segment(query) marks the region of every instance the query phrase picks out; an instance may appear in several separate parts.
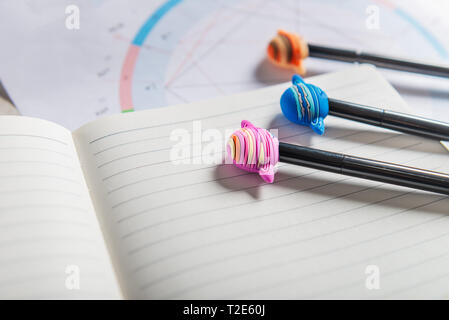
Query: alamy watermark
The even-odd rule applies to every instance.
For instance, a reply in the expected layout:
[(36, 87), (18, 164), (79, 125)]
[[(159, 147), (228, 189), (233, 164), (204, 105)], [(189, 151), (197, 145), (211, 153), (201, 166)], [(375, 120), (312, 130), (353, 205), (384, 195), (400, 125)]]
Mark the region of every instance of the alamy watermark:
[(71, 290), (79, 290), (80, 288), (80, 267), (77, 265), (67, 265), (65, 269), (66, 278), (65, 279), (65, 285), (66, 289)]
[[(172, 163), (176, 165), (185, 164), (233, 164), (232, 160), (227, 156), (226, 147), (228, 140), (237, 128), (224, 128), (222, 131), (216, 128), (202, 129), (202, 121), (192, 121), (192, 131), (184, 128), (179, 128), (172, 130), (169, 136), (170, 141), (175, 143), (170, 149), (169, 154), (169, 158)], [(270, 129), (271, 134), (278, 136), (278, 129)]]
[(375, 265), (367, 265), (365, 269), (365, 276), (366, 274), (365, 285), (366, 289), (371, 290), (379, 290), (380, 288), (380, 270), (379, 266)]
[(367, 6), (366, 11), (367, 16), (365, 21), (365, 25), (368, 30), (379, 30), (380, 28), (380, 10), (378, 6), (374, 5), (371, 5)]
[(66, 18), (65, 21), (65, 27), (69, 30), (79, 30), (80, 28), (80, 10), (78, 6), (76, 5), (67, 5), (65, 9)]

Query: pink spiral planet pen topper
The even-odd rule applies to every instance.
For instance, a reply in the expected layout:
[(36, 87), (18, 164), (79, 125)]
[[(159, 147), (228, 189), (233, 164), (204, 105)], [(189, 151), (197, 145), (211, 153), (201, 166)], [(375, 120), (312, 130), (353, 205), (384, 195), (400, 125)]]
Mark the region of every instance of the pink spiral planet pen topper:
[(258, 172), (265, 182), (272, 183), (274, 180), (275, 168), (274, 168), (279, 159), (279, 142), (277, 138), (265, 129), (256, 127), (250, 122), (244, 119), (241, 123), (241, 128), (233, 133), (229, 139), (227, 145), (227, 153), (232, 159), (234, 164), (238, 167), (249, 172)]

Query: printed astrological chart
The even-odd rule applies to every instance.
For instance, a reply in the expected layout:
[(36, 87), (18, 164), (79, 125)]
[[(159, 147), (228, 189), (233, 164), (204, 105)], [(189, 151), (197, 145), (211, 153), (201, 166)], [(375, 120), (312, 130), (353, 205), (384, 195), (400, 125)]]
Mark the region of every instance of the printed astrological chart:
[[(384, 1), (297, 1), (293, 0), (273, 1), (215, 1), (199, 0), (195, 1), (169, 0), (149, 15), (137, 31), (124, 59), (120, 81), (120, 108), (122, 112), (193, 101), (253, 89), (290, 80), (293, 73), (271, 65), (265, 57), (267, 44), (279, 28), (300, 33), (311, 43), (358, 49), (370, 52), (445, 63), (449, 60), (448, 43), (441, 42), (444, 18), (438, 18), (438, 12), (424, 12), (418, 4)], [(436, 91), (420, 89), (414, 93), (414, 83), (417, 87), (423, 78), (386, 71), (387, 76), (391, 75), (392, 84), (398, 83), (398, 90), (410, 99), (409, 104), (419, 101), (421, 108), (424, 104), (429, 106), (427, 114), (437, 108), (432, 97), (441, 98)], [(325, 72), (347, 67), (346, 63), (310, 58), (306, 64), (309, 75)], [(441, 80), (428, 79), (430, 88), (439, 88), (431, 82)]]
[[(38, 3), (22, 1), (0, 1), (0, 20), (9, 26), (0, 30), (0, 37), (5, 40), (0, 54), (1, 66), (0, 75), (4, 86), (21, 114), (51, 120), (72, 130), (103, 115), (153, 108), (205, 99), (249, 90), (289, 81), (294, 73), (274, 66), (266, 59), (266, 46), (279, 29), (300, 33), (310, 43), (346, 48), (440, 63), (449, 63), (449, 24), (445, 15), (449, 10), (449, 4), (446, 0), (427, 2), (412, 0), (348, 0), (344, 1), (324, 0), (135, 0), (131, 1), (113, 0), (74, 0), (79, 9), (79, 29), (66, 28), (67, 19), (75, 19), (64, 11), (73, 1), (42, 0)], [(418, 114), (449, 121), (447, 80), (382, 69), (383, 73)], [(350, 64), (313, 58), (308, 58), (305, 63), (309, 76), (346, 68)]]

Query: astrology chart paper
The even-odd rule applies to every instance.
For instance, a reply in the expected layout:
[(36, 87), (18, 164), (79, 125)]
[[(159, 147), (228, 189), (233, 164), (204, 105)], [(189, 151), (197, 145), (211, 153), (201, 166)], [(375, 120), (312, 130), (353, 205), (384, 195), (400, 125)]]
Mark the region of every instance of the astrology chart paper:
[[(266, 59), (266, 46), (279, 28), (300, 33), (311, 43), (341, 47), (441, 63), (449, 63), (448, 22), (444, 14), (449, 10), (447, 1), (426, 2), (381, 0), (371, 1), (290, 0), (270, 1), (262, 0), (226, 1), (188, 0), (161, 0), (107, 1), (101, 0), (55, 1), (3, 1), (0, 6), (2, 49), (0, 53), (0, 77), (12, 99), (22, 114), (51, 120), (72, 129), (103, 115), (194, 101), (253, 89), (291, 80), (292, 72), (272, 66)], [(414, 113), (449, 121), (447, 80), (381, 69), (381, 71), (405, 99)], [(310, 58), (306, 62), (309, 76), (350, 67), (347, 63)]]

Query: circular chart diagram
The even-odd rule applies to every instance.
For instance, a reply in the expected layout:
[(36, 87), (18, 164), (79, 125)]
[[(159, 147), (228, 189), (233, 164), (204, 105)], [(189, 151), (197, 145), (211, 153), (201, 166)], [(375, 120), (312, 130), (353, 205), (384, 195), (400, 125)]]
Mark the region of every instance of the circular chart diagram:
[[(312, 43), (363, 50), (369, 52), (385, 54), (388, 47), (388, 54), (425, 60), (444, 61), (449, 58), (447, 46), (432, 32), (432, 25), (439, 24), (438, 17), (432, 17), (432, 21), (416, 19), (416, 12), (395, 2), (383, 1), (306, 1), (284, 0), (280, 1), (252, 0), (238, 1), (168, 0), (148, 15), (148, 19), (143, 21), (130, 44), (122, 66), (119, 89), (121, 111), (125, 112), (187, 102), (254, 89), (277, 83), (288, 81), (293, 74), (289, 71), (280, 69), (270, 64), (266, 58), (266, 46), (279, 28), (299, 33)], [(308, 59), (306, 65), (310, 75), (331, 71), (349, 65), (317, 59)]]

